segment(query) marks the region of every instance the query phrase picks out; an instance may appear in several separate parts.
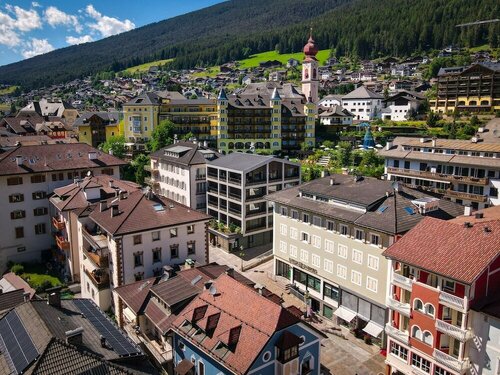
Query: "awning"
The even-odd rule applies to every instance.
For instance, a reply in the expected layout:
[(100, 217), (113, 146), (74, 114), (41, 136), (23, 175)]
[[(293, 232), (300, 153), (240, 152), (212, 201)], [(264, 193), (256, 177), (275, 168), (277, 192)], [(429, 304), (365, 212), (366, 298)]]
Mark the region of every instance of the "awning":
[(351, 322), (354, 318), (356, 315), (357, 314), (353, 311), (343, 306), (340, 306), (336, 311), (335, 309), (334, 315), (348, 322)]
[(136, 316), (133, 311), (129, 308), (128, 307), (123, 309), (123, 314), (128, 321), (132, 323), (135, 323), (136, 321)]
[(383, 332), (384, 328), (376, 323), (372, 321), (369, 321), (367, 325), (363, 329), (363, 331), (374, 337), (377, 337)]

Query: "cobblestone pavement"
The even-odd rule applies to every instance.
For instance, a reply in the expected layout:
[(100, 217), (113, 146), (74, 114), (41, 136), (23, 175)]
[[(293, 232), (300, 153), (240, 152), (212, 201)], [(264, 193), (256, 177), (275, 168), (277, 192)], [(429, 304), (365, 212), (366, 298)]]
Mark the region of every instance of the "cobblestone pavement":
[[(385, 373), (384, 357), (380, 353), (380, 348), (375, 345), (367, 345), (361, 340), (349, 333), (347, 328), (339, 326), (328, 320), (320, 317), (312, 324), (318, 329), (326, 334), (327, 338), (322, 341), (321, 360), (324, 374), (339, 375), (377, 375)], [(287, 281), (281, 277), (276, 278), (272, 276), (273, 266), (273, 261), (271, 260), (242, 273), (251, 280), (264, 286), (271, 291), (284, 299), (284, 306), (294, 305), (304, 310), (306, 305), (294, 296), (286, 292), (285, 287)], [(241, 267), (241, 259), (233, 254), (229, 254), (218, 248), (210, 247), (210, 261), (229, 265), (239, 271)], [(328, 333), (334, 328), (339, 335)]]

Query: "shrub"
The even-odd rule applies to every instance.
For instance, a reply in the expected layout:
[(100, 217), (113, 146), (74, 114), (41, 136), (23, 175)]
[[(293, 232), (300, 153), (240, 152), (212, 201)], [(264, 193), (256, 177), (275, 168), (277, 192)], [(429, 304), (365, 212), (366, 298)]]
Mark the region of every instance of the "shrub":
[(48, 289), (53, 287), (53, 285), (51, 281), (49, 280), (44, 280), (41, 284), (37, 289), (37, 291), (38, 293), (46, 291)]
[(366, 334), (364, 336), (364, 341), (367, 345), (371, 345), (372, 343), (372, 339), (370, 335)]
[(11, 272), (16, 274), (17, 275), (22, 275), (20, 274), (24, 273), (24, 266), (20, 264), (14, 264), (10, 269)]

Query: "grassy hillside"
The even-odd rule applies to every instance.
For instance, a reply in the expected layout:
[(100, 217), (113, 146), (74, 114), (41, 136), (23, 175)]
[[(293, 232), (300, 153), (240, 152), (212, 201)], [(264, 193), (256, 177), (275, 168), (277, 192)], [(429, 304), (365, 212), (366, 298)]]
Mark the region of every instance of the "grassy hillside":
[(5, 95), (7, 95), (12, 93), (19, 87), (17, 86), (10, 86), (6, 88), (0, 88), (0, 96)]
[[(291, 53), (285, 54), (281, 54), (276, 51), (268, 51), (250, 56), (250, 58), (239, 61), (239, 67), (247, 69), (248, 68), (258, 67), (260, 62), (263, 62), (271, 60), (275, 60), (279, 61), (285, 65), (290, 58), (296, 59), (300, 61), (304, 58), (303, 52)], [(330, 52), (329, 48), (324, 50), (320, 50), (316, 56), (320, 63), (320, 65), (324, 65), (329, 56)]]
[(173, 61), (174, 59), (173, 58), (169, 59), (159, 60), (147, 63), (142, 64), (128, 68), (122, 71), (125, 73), (131, 74), (138, 73), (143, 73), (148, 72), (151, 67), (154, 66), (159, 66), (164, 65)]

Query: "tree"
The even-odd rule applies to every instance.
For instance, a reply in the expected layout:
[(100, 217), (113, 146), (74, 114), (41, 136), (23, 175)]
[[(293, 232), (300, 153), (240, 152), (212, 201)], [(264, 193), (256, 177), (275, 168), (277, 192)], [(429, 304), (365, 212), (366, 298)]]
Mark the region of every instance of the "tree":
[(123, 158), (125, 155), (126, 148), (125, 147), (125, 138), (122, 134), (118, 136), (112, 136), (108, 138), (106, 142), (100, 145), (99, 144), (99, 148), (103, 150), (104, 152), (109, 153), (111, 149), (113, 155), (119, 158)]
[(193, 138), (195, 138), (195, 135), (191, 132), (189, 132), (183, 136), (182, 139), (184, 141), (188, 141)]
[(351, 143), (347, 142), (340, 142), (338, 145), (338, 150), (337, 155), (339, 162), (342, 167), (349, 167), (352, 163), (352, 147)]
[(377, 155), (376, 150), (368, 150), (362, 152), (361, 161), (360, 161), (358, 169), (361, 174), (367, 176), (376, 177), (378, 178), (383, 175), (384, 171), (384, 159)]
[(198, 97), (194, 92), (190, 97), (189, 99), (193, 100), (198, 99)]
[(174, 124), (169, 120), (163, 120), (153, 131), (151, 137), (148, 147), (152, 152), (154, 152), (164, 147), (173, 143), (174, 137)]
[(146, 172), (144, 168), (145, 166), (150, 164), (150, 159), (147, 155), (143, 154), (140, 154), (136, 156), (136, 157), (131, 163), (131, 164), (135, 171), (135, 179), (137, 184), (143, 185), (146, 177)]

